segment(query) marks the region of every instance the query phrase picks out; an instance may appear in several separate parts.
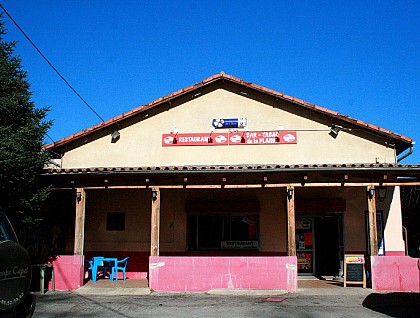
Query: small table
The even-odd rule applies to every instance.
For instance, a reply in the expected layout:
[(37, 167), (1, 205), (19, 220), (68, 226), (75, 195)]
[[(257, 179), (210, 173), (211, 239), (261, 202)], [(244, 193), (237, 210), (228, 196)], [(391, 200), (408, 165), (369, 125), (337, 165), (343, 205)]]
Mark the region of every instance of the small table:
[[(96, 282), (97, 278), (98, 267), (105, 267), (104, 261), (105, 262), (107, 262), (111, 264), (113, 263), (113, 266), (109, 266), (110, 268), (114, 267), (114, 271), (116, 274), (117, 270), (117, 263), (118, 259), (113, 257), (93, 257), (92, 274), (92, 281), (95, 282)], [(110, 280), (113, 280), (111, 274), (110, 275)]]

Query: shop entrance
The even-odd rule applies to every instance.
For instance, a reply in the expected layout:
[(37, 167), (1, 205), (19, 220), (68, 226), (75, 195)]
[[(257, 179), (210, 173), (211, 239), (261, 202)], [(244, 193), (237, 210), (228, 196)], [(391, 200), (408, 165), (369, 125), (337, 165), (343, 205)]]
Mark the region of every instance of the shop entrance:
[(333, 276), (337, 277), (341, 275), (342, 271), (342, 261), (344, 256), (342, 228), (342, 214), (331, 214), (333, 215), (314, 216), (308, 217), (298, 216), (296, 220), (296, 241), (298, 264), (298, 273), (301, 275), (313, 275), (318, 277)]

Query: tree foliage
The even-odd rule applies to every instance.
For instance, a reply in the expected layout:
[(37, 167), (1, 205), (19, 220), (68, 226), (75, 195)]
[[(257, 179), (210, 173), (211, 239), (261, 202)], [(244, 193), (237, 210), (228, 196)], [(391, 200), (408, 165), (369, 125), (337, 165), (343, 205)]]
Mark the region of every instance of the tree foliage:
[(43, 188), (39, 180), (40, 174), (44, 166), (49, 160), (48, 152), (43, 151), (43, 139), (52, 123), (46, 119), (49, 107), (37, 108), (31, 99), (32, 95), (26, 73), (22, 68), (21, 59), (13, 54), (17, 42), (8, 42), (3, 39), (6, 33), (3, 20), (0, 14), (0, 209), (6, 213), (13, 222), (18, 234), (28, 232), (28, 228), (35, 225), (48, 194), (47, 189)]

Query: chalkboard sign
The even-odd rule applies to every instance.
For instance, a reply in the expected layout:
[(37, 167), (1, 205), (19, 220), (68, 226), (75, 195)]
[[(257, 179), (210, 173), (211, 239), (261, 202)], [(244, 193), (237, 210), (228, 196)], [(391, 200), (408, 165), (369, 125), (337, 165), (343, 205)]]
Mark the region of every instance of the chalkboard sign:
[(345, 260), (344, 283), (344, 288), (349, 284), (363, 284), (363, 287), (366, 288), (365, 261), (363, 255), (353, 255), (345, 254)]
[(345, 277), (347, 278), (346, 280), (350, 282), (363, 282), (363, 268), (364, 264), (347, 264), (347, 268), (346, 272), (347, 276)]

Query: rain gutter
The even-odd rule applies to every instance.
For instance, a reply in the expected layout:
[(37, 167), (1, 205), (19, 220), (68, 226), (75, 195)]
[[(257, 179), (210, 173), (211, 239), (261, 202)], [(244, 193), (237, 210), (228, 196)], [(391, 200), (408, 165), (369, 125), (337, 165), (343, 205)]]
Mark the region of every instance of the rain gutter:
[(397, 159), (397, 163), (399, 163), (399, 162), (407, 157), (412, 154), (414, 150), (414, 146), (415, 142), (412, 142), (410, 146), (409, 152), (405, 153), (405, 154), (398, 158)]

